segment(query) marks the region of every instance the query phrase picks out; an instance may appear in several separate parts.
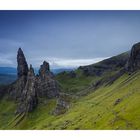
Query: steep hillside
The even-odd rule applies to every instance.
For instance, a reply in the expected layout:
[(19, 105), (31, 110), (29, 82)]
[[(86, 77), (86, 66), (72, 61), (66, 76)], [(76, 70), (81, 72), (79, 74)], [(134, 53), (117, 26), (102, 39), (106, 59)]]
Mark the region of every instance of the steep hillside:
[[(69, 72), (63, 72), (57, 75), (56, 74), (56, 78), (59, 82), (61, 87), (62, 87), (62, 91), (71, 94), (77, 94), (81, 91), (83, 92), (85, 91), (86, 93), (86, 89), (88, 89), (94, 85), (99, 81), (104, 79), (107, 80), (107, 79), (112, 77), (116, 75), (121, 69), (124, 69), (125, 65), (127, 62), (129, 56), (129, 52), (126, 52), (121, 54), (104, 60), (95, 64), (90, 65), (86, 66), (82, 66), (77, 69), (77, 70)], [(106, 80), (105, 82), (107, 82)]]
[[(0, 87), (0, 92), (2, 93), (0, 97), (0, 129), (60, 129), (68, 129), (72, 130), (87, 129), (94, 129), (98, 130), (103, 129), (120, 130), (129, 129), (133, 130), (140, 129), (140, 85), (139, 87), (140, 79), (140, 43), (136, 43), (132, 48), (131, 53), (128, 52), (115, 56), (92, 65), (79, 67), (77, 70), (68, 72), (63, 72), (54, 77), (49, 70), (49, 64), (46, 62), (43, 63), (40, 68), (39, 75), (35, 75), (31, 66), (29, 70), (27, 65), (23, 72), (21, 67), (23, 67), (22, 63), (19, 63), (21, 66), (19, 70), (19, 78), (16, 82), (11, 85), (12, 89), (8, 86)], [(23, 78), (22, 80), (23, 73), (26, 77), (26, 85), (24, 86), (22, 91), (18, 93), (21, 89), (21, 84), (23, 84)], [(16, 97), (14, 100), (13, 97), (12, 92), (10, 92), (10, 97), (8, 91), (16, 91)], [(52, 96), (57, 89), (57, 96)], [(60, 90), (58, 92), (58, 86), (55, 86), (55, 82), (59, 86)], [(24, 63), (26, 63), (25, 58), (24, 59)], [(19, 97), (19, 100), (16, 99)]]
[(4, 110), (0, 114), (0, 122), (1, 120), (0, 127), (2, 129), (140, 129), (140, 108), (139, 110), (140, 104), (140, 89), (139, 85), (140, 81), (140, 72), (138, 71), (131, 75), (125, 74), (118, 79), (112, 84), (107, 86), (103, 85), (98, 89), (94, 91), (91, 91), (88, 95), (71, 99), (71, 106), (69, 110), (64, 114), (55, 116), (51, 113), (56, 105), (56, 101), (52, 99), (46, 102), (42, 101), (37, 108), (37, 109), (30, 113), (20, 122), (18, 122), (19, 118), (15, 118), (12, 112), (15, 107), (11, 101), (7, 101), (3, 99), (0, 104), (1, 110)]

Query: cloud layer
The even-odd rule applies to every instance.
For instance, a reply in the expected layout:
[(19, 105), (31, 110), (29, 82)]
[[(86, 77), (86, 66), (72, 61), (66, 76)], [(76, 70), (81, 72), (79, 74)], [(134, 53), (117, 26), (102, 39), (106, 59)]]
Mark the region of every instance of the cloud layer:
[(16, 67), (16, 60), (17, 50), (20, 46), (24, 52), (29, 64), (33, 64), (34, 67), (39, 67), (44, 60), (49, 61), (52, 67), (76, 67), (81, 65), (85, 65), (89, 64), (94, 63), (105, 58), (110, 57), (129, 50), (133, 44), (140, 41), (140, 11), (0, 11), (0, 66), (12, 66)]

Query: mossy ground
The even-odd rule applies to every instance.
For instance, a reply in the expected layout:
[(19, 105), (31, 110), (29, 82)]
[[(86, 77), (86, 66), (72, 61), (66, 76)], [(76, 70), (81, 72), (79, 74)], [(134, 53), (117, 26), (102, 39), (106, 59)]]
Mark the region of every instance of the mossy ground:
[[(131, 75), (125, 74), (122, 76), (111, 85), (105, 86), (103, 85), (98, 89), (94, 91), (90, 91), (90, 93), (85, 96), (82, 96), (72, 101), (70, 109), (64, 114), (56, 116), (52, 115), (52, 112), (56, 105), (56, 100), (47, 100), (42, 101), (39, 105), (33, 112), (26, 115), (22, 121), (14, 127), (11, 125), (6, 125), (11, 122), (14, 116), (15, 105), (12, 101), (8, 101), (4, 99), (0, 101), (0, 129), (58, 129), (62, 129), (75, 130), (82, 129), (87, 130), (89, 129), (94, 130), (98, 130), (102, 129), (103, 130), (107, 129), (111, 130), (115, 130), (117, 129), (122, 130), (126, 129), (127, 130), (132, 129), (130, 130), (140, 129), (140, 72), (137, 72)], [(93, 79), (93, 77), (89, 77), (86, 79), (82, 77), (80, 82), (74, 85), (72, 78), (69, 82), (75, 91), (76, 86), (88, 86), (83, 83), (89, 84)], [(114, 105), (117, 99), (121, 99), (117, 105)], [(68, 83), (65, 83), (64, 88), (66, 88)]]

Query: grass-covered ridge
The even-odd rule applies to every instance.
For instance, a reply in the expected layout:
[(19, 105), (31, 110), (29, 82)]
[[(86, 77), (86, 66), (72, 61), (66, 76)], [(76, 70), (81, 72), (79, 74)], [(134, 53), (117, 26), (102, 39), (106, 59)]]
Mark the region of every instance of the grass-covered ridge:
[[(64, 114), (56, 116), (52, 115), (53, 108), (57, 105), (55, 100), (42, 101), (34, 112), (30, 113), (18, 124), (15, 127), (6, 125), (13, 120), (13, 111), (14, 107), (13, 102), (8, 101), (7, 108), (4, 112), (0, 114), (0, 119), (2, 123), (0, 123), (0, 128), (3, 129), (140, 129), (140, 101), (140, 89), (139, 85), (140, 81), (140, 72), (137, 72), (131, 75), (125, 74), (122, 76), (111, 85), (101, 87), (85, 96), (80, 97), (72, 101), (70, 109)], [(0, 103), (1, 110), (5, 108), (4, 99)], [(3, 115), (5, 113), (10, 112), (9, 116)], [(119, 102), (116, 101), (119, 99)]]
[(85, 67), (95, 68), (102, 71), (99, 76), (98, 74), (86, 75), (83, 70), (79, 68), (72, 72), (63, 72), (59, 74), (55, 77), (59, 84), (61, 88), (61, 94), (66, 95), (62, 97), (67, 100), (68, 98), (70, 107), (66, 112), (62, 110), (63, 114), (59, 115), (54, 114), (54, 110), (58, 104), (57, 99), (53, 99), (39, 98), (38, 106), (34, 110), (33, 112), (25, 114), (15, 115), (15, 111), (17, 106), (17, 101), (11, 100), (7, 94), (5, 96), (1, 95), (0, 98), (0, 129), (20, 129), (24, 130), (29, 129), (45, 129), (49, 130), (60, 129), (76, 130), (83, 129), (95, 129), (93, 130), (102, 129), (118, 129), (120, 130), (125, 129), (129, 129), (133, 130), (136, 129), (140, 129), (140, 85), (139, 87), (140, 79), (140, 70), (138, 70), (129, 75), (125, 70), (124, 72), (124, 67), (128, 58), (128, 52), (115, 56), (92, 65), (86, 66)]

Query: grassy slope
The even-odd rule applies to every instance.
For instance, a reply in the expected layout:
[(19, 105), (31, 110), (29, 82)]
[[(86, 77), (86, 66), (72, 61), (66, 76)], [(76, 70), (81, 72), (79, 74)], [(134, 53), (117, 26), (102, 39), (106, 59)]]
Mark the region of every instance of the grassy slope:
[(127, 52), (125, 52), (116, 56), (114, 56), (110, 58), (104, 60), (94, 64), (88, 66), (95, 67), (100, 66), (104, 66), (108, 67), (108, 66), (113, 68), (113, 70), (108, 71), (104, 72), (101, 76), (87, 76), (83, 75), (81, 70), (79, 69), (75, 70), (76, 76), (77, 74), (76, 78), (73, 78), (69, 77), (68, 72), (58, 74), (57, 76), (56, 74), (56, 78), (59, 82), (63, 90), (63, 92), (70, 93), (70, 94), (74, 94), (80, 91), (84, 90), (90, 86), (90, 85), (103, 78), (105, 79), (105, 78), (114, 74), (119, 70), (122, 68), (116, 66), (118, 62), (123, 61), (127, 61), (129, 55), (129, 51)]
[[(15, 107), (13, 103), (9, 101), (5, 103), (5, 100), (1, 101), (0, 106), (1, 111), (0, 116), (0, 128), (2, 129), (6, 128), (6, 129), (140, 129), (140, 85), (139, 87), (140, 79), (140, 71), (130, 76), (126, 74), (121, 77), (110, 86), (103, 86), (96, 91), (92, 92), (86, 96), (80, 97), (77, 101), (73, 102), (70, 109), (66, 113), (62, 115), (56, 116), (51, 115), (51, 111), (52, 112), (56, 104), (56, 100), (48, 100), (50, 101), (40, 103), (37, 109), (24, 118), (24, 120), (16, 126), (17, 127), (12, 128), (12, 125), (7, 126), (7, 123), (11, 122), (13, 118), (13, 114)], [(121, 99), (121, 102), (115, 106), (114, 104), (117, 99)]]
[(85, 89), (86, 88), (93, 82), (97, 79), (100, 79), (98, 78), (94, 76), (95, 77), (88, 77), (83, 75), (80, 70), (76, 70), (75, 73), (76, 71), (77, 77), (75, 78), (70, 78), (68, 74), (67, 75), (67, 71), (66, 73), (61, 73), (56, 76), (56, 78), (59, 82), (62, 88), (63, 92), (70, 93), (70, 94), (74, 93), (74, 94), (80, 91)]
[(12, 128), (10, 124), (10, 122), (13, 118), (14, 119), (15, 116), (14, 113), (16, 109), (16, 105), (13, 101), (9, 100), (6, 96), (4, 98), (0, 100), (0, 129), (11, 129)]

